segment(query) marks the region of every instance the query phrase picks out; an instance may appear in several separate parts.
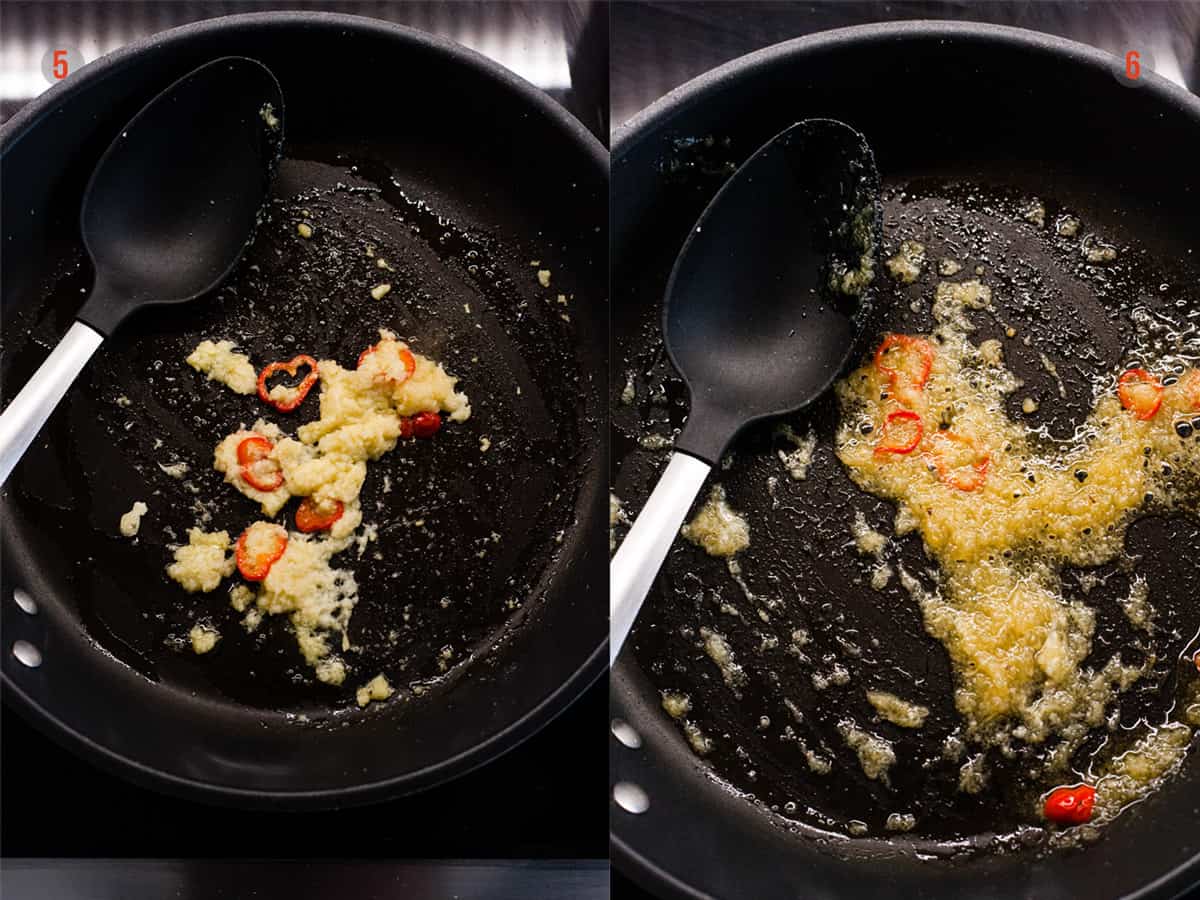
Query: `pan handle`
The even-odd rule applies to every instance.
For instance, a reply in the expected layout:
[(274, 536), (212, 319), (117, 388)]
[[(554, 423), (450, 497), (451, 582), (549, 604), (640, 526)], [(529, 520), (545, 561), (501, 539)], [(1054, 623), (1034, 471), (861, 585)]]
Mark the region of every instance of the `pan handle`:
[(675, 452), (654, 489), (610, 563), (610, 665), (614, 664), (622, 646), (685, 518), (711, 469), (708, 463), (685, 453)]
[(27, 383), (0, 416), (0, 484), (4, 483), (55, 408), (104, 339), (103, 335), (82, 322), (76, 321)]

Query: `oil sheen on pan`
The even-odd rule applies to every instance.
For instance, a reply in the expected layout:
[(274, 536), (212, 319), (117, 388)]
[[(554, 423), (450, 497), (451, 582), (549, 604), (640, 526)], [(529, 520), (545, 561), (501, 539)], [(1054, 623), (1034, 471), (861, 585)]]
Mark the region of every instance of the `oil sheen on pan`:
[[(802, 828), (854, 838), (904, 834), (930, 848), (1059, 845), (1094, 839), (1131, 803), (1170, 784), (1200, 728), (1200, 612), (1192, 602), (1200, 538), (1200, 340), (1195, 262), (1158, 258), (1101, 214), (1006, 187), (922, 179), (885, 187), (884, 263), (876, 281), (879, 312), (857, 362), (828, 396), (804, 414), (749, 430), (732, 446), (689, 518), (633, 635), (634, 652), (691, 749), (734, 790)], [(618, 544), (687, 416), (686, 394), (665, 357), (652, 319), (613, 366), (614, 448), (613, 541)], [(720, 164), (720, 142), (707, 141), (699, 161), (709, 169)]]
[[(373, 703), (405, 705), (452, 682), (529, 615), (539, 596), (539, 580), (559, 552), (587, 455), (578, 410), (582, 391), (571, 320), (576, 286), (534, 236), (499, 234), (459, 223), (450, 200), (426, 197), (376, 161), (343, 157), (307, 159), (301, 147), (282, 164), (273, 199), (242, 264), (214, 298), (185, 308), (140, 314), (107, 343), (43, 435), (46, 446), (11, 487), (23, 515), (60, 535), (60, 547), (88, 546), (105, 534), (105, 562), (79, 559), (71, 576), (79, 615), (97, 646), (150, 678), (236, 703), (287, 711), (304, 721)], [(28, 312), (28, 338), (6, 342), (13, 384), (20, 382), (77, 304), (89, 272), (81, 259), (66, 259), (41, 308)]]

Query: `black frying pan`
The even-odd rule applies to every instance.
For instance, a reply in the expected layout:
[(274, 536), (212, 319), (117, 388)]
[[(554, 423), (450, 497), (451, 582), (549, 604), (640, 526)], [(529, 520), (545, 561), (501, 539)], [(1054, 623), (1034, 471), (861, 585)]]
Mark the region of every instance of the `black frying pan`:
[[(1040, 829), (1027, 827), (1030, 792), (1013, 760), (1002, 790), (964, 801), (937, 764), (922, 767), (956, 725), (950, 667), (941, 645), (925, 633), (917, 607), (894, 580), (883, 593), (868, 588), (870, 565), (852, 550), (848, 528), (854, 509), (890, 534), (891, 507), (855, 489), (831, 450), (837, 407), (831, 396), (789, 422), (799, 434), (814, 428), (820, 442), (806, 481), (791, 482), (775, 453), (793, 448), (768, 425), (748, 432), (732, 448), (732, 466), (714, 473), (752, 524), (752, 545), (740, 558), (750, 591), (780, 601), (767, 628), (720, 563), (680, 540), (645, 605), (612, 683), (611, 817), (614, 860), (663, 897), (1060, 897), (1173, 896), (1197, 879), (1196, 808), (1200, 769), (1194, 754), (1169, 786), (1121, 816), (1094, 846), (1051, 852)], [(873, 146), (885, 184), (885, 253), (906, 237), (924, 240), (933, 261), (945, 255), (985, 266), (1001, 314), (1034, 342), (1005, 341), (1006, 359), (1027, 384), (1010, 402), (1010, 414), (1068, 435), (1089, 409), (1091, 376), (1112, 370), (1130, 347), (1128, 311), (1136, 304), (1178, 317), (1200, 307), (1200, 100), (1154, 77), (1130, 88), (1119, 81), (1124, 62), (1074, 43), (1017, 30), (973, 24), (913, 23), (845, 29), (778, 45), (714, 70), (660, 101), (620, 131), (613, 149), (614, 356), (612, 366), (614, 490), (636, 512), (667, 456), (637, 443), (648, 434), (675, 435), (686, 416), (686, 394), (662, 351), (658, 325), (666, 277), (687, 231), (732, 168), (789, 123), (812, 116), (838, 117), (864, 133)], [(1122, 703), (1122, 724), (1161, 719), (1180, 693), (1200, 629), (1200, 522), (1179, 516), (1144, 520), (1129, 530), (1128, 550), (1141, 556), (1161, 622), (1155, 666)], [(872, 721), (863, 693), (869, 688), (891, 689), (931, 707), (930, 720), (916, 735), (880, 724), (898, 748), (892, 793), (864, 777), (834, 731), (841, 715)], [(1050, 223), (1065, 208), (1123, 248), (1119, 262), (1103, 269), (1082, 266), (1078, 250), (1021, 220), (1021, 204), (1034, 195), (1045, 199)], [(1110, 564), (1107, 583), (1087, 598), (1098, 614), (1093, 660), (1101, 663), (1117, 650), (1144, 653), (1117, 606), (1128, 576)], [(928, 303), (913, 312), (909, 301), (930, 295), (936, 277), (913, 287), (880, 284), (876, 329), (921, 332), (929, 328)], [(723, 631), (750, 677), (741, 702), (729, 692), (695, 636), (705, 624)], [(661, 709), (660, 691), (687, 691), (713, 750), (701, 761)], [(826, 779), (810, 773), (787, 727), (815, 747), (829, 749), (836, 771)], [(916, 809), (922, 825), (910, 835), (890, 838), (882, 826), (889, 811)], [(801, 626), (813, 635), (805, 666), (786, 653), (786, 632)], [(918, 538), (908, 537), (899, 557), (912, 573), (928, 567)], [(817, 688), (811, 676), (844, 665), (850, 682)], [(866, 820), (872, 837), (846, 840), (845, 819)], [(1023, 396), (1042, 398), (1041, 411), (1030, 418), (1019, 409)], [(1066, 401), (1038, 353), (1057, 361)], [(984, 321), (975, 339), (1002, 336), (1002, 327)], [(631, 374), (638, 394), (632, 406), (619, 399)], [(722, 598), (742, 607), (743, 621), (719, 610)], [(1018, 833), (997, 848), (990, 831)], [(786, 697), (802, 712), (802, 723), (784, 705)]]
[[(213, 299), (133, 318), (93, 361), (3, 490), (3, 682), (5, 698), (51, 734), (104, 765), (171, 790), (253, 805), (338, 805), (419, 789), (475, 767), (526, 738), (572, 701), (604, 669), (605, 615), (593, 592), (603, 577), (603, 383), (606, 312), (606, 153), (582, 126), (536, 89), (469, 50), (422, 33), (354, 17), (290, 13), (237, 16), (176, 29), (110, 55), (33, 102), (3, 128), (3, 380), (11, 397), (68, 324), (91, 277), (76, 233), (81, 192), (99, 154), (130, 115), (162, 87), (206, 60), (232, 54), (257, 57), (275, 72), (285, 95), (286, 151), (267, 213), (241, 267)], [(314, 681), (282, 619), (254, 635), (243, 634), (225, 591), (187, 596), (163, 576), (169, 545), (207, 507), (214, 527), (236, 532), (257, 516), (211, 469), (211, 448), (219, 437), (260, 414), (263, 406), (195, 376), (181, 360), (201, 337), (236, 337), (259, 365), (304, 352), (350, 365), (385, 325), (460, 375), (475, 409), (470, 421), (374, 463), (362, 496), (367, 520), (378, 523), (379, 538), (356, 560), (353, 549), (339, 560), (355, 571), (361, 599), (351, 626), (353, 672), (341, 690)], [(210, 617), (224, 637), (212, 655), (197, 657), (178, 641), (196, 617)], [(359, 711), (353, 689), (381, 670), (401, 689), (388, 703)], [(138, 498), (150, 505), (137, 545), (117, 536), (116, 518)], [(281, 424), (294, 425), (315, 417), (316, 393)], [(12, 649), (22, 641), (40, 651), (40, 667), (25, 666)], [(186, 478), (172, 478), (157, 467), (180, 460), (190, 465)], [(552, 271), (552, 292), (540, 287), (531, 260)], [(394, 267), (384, 274), (367, 253), (368, 243)], [(368, 294), (382, 280), (394, 286), (383, 302)], [(317, 226), (311, 241), (295, 233), (301, 218)]]

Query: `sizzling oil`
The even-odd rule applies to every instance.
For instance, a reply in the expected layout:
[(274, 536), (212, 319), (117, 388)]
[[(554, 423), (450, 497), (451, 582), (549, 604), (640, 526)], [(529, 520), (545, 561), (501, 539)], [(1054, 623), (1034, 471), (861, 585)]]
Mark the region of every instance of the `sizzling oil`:
[[(832, 397), (789, 422), (794, 432), (818, 437), (804, 480), (794, 480), (781, 459), (795, 448), (769, 425), (750, 429), (733, 447), (718, 473), (730, 507), (748, 519), (755, 539), (738, 557), (739, 576), (687, 541), (678, 541), (632, 641), (638, 661), (657, 689), (689, 697), (688, 728), (703, 734), (706, 765), (733, 790), (782, 817), (790, 827), (851, 836), (884, 836), (892, 816), (915, 816), (910, 836), (924, 852), (956, 854), (970, 847), (1010, 848), (1045, 840), (1036, 808), (1041, 786), (1029, 784), (1027, 772), (1051, 766), (1050, 740), (986, 746), (970, 743), (954, 700), (956, 671), (942, 644), (929, 634), (913, 592), (938, 590), (937, 574), (915, 530), (889, 537), (878, 555), (857, 550), (855, 522), (891, 534), (894, 506), (859, 489), (833, 451), (841, 412)], [(1002, 362), (1024, 384), (1003, 400), (1009, 416), (1042, 449), (1075, 440), (1098, 395), (1090, 383), (1132, 364), (1166, 359), (1197, 343), (1187, 286), (1196, 283), (1196, 270), (1186, 255), (1156, 253), (1117, 231), (1118, 260), (1094, 266), (1079, 252), (1079, 236), (1115, 226), (1106, 212), (1047, 198), (1044, 228), (1021, 217), (1025, 197), (1013, 190), (931, 180), (885, 190), (886, 250), (893, 254), (904, 240), (922, 242), (933, 261), (910, 287), (882, 278), (878, 327), (862, 350), (871, 351), (885, 330), (929, 334), (936, 276), (986, 282), (994, 293), (991, 305), (966, 311), (982, 356), (1000, 349)], [(1064, 565), (1060, 573), (1068, 608), (1083, 603), (1095, 619), (1087, 668), (1118, 681), (1117, 665), (1140, 673), (1075, 752), (1070, 765), (1080, 777), (1103, 779), (1145, 738), (1161, 750), (1177, 731), (1164, 725), (1171, 710), (1194, 709), (1192, 662), (1200, 619), (1178, 587), (1195, 578), (1200, 531), (1193, 518), (1177, 515), (1141, 517), (1127, 526), (1124, 552), (1101, 566)], [(636, 514), (668, 455), (637, 446), (646, 431), (676, 435), (686, 415), (686, 392), (664, 356), (656, 317), (657, 282), (614, 278), (614, 297), (644, 314), (616, 318), (621, 357), (613, 385), (614, 489)], [(889, 787), (867, 777), (837, 727), (846, 716), (894, 744)], [(721, 633), (747, 675), (735, 698), (706, 650), (701, 628)], [(920, 728), (903, 728), (883, 719), (866, 697), (882, 690), (930, 711)], [(1135, 627), (1122, 602), (1136, 598), (1128, 561), (1143, 559), (1152, 630)], [(677, 187), (675, 201), (701, 209), (710, 189), (693, 181)], [(641, 267), (667, 275), (674, 255), (666, 245)], [(1067, 219), (1083, 223), (1074, 236), (1056, 227)], [(1179, 754), (1151, 751), (1147, 758), (1175, 761)], [(1195, 439), (1200, 418), (1178, 435)]]
[[(1094, 567), (1122, 554), (1126, 527), (1138, 514), (1200, 509), (1200, 444), (1184, 436), (1200, 410), (1200, 372), (1179, 358), (1162, 360), (1154, 368), (1166, 383), (1143, 410), (1127, 409), (1118, 397), (1116, 377), (1098, 385), (1093, 411), (1070, 440), (1049, 441), (1008, 417), (1004, 400), (1020, 383), (1005, 367), (998, 346), (974, 345), (966, 309), (984, 309), (991, 301), (989, 289), (973, 279), (938, 284), (932, 309), (937, 328), (906, 352), (911, 369), (930, 354), (928, 380), (920, 387), (883, 356), (867, 362), (837, 385), (844, 416), (835, 440), (838, 456), (860, 488), (897, 504), (896, 530), (918, 532), (940, 575), (933, 590), (908, 582), (928, 631), (946, 646), (956, 674), (955, 702), (972, 743), (1005, 746), (1014, 740), (1050, 746), (1039, 775), (1052, 787), (1092, 728), (1102, 727), (1116, 699), (1148, 670), (1154, 656), (1126, 663), (1119, 652), (1103, 666), (1087, 666), (1096, 625), (1092, 608), (1063, 596), (1063, 566)], [(1099, 820), (1112, 816), (1135, 797), (1132, 775), (1107, 785), (1122, 802), (1105, 798), (1102, 779)], [(1143, 766), (1140, 787), (1145, 790), (1166, 769)], [(885, 436), (900, 421), (910, 431), (901, 443)]]

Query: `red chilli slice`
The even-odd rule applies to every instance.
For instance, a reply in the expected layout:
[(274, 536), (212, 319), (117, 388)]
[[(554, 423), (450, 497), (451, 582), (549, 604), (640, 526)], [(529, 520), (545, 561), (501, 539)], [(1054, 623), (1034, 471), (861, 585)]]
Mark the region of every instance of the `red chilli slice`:
[(902, 403), (909, 406), (915, 405), (918, 396), (924, 388), (930, 374), (934, 357), (934, 347), (923, 339), (901, 334), (888, 334), (876, 350), (874, 363), (878, 371), (889, 379), (892, 394)]
[(242, 478), (252, 487), (260, 491), (271, 492), (278, 488), (284, 481), (283, 471), (268, 457), (274, 448), (273, 443), (261, 435), (255, 435), (245, 439), (238, 444), (236, 452)]
[(1140, 420), (1149, 420), (1155, 415), (1162, 403), (1164, 388), (1159, 379), (1143, 369), (1135, 368), (1124, 372), (1118, 380), (1118, 396), (1123, 406), (1133, 412), (1135, 417)]
[[(257, 384), (258, 396), (262, 401), (271, 405), (281, 412), (291, 412), (300, 405), (319, 378), (319, 373), (316, 360), (309, 355), (301, 354), (286, 362), (274, 362), (263, 368), (258, 377)], [(309, 366), (309, 372), (291, 391), (290, 396), (282, 400), (276, 400), (271, 397), (266, 383), (269, 378), (281, 372), (295, 376), (301, 366)]]
[[(931, 436), (934, 446), (933, 457), (940, 479), (946, 484), (959, 490), (968, 492), (978, 489), (985, 483), (990, 464), (990, 454), (983, 452), (975, 439), (948, 431), (940, 431)], [(951, 444), (958, 444), (968, 446), (974, 450), (978, 458), (968, 465), (952, 466), (948, 457), (952, 450)]]
[(287, 531), (280, 525), (263, 522), (255, 522), (245, 530), (239, 538), (236, 545), (236, 563), (242, 577), (248, 581), (259, 582), (266, 578), (272, 566), (285, 552), (288, 542)]
[(310, 533), (327, 530), (342, 517), (344, 510), (344, 504), (340, 501), (334, 500), (331, 505), (323, 506), (319, 504), (311, 496), (305, 498), (298, 507), (295, 514), (295, 521), (297, 529), (304, 533)]
[[(887, 414), (881, 434), (881, 440), (874, 451), (876, 455), (892, 454), (903, 455), (912, 452), (920, 443), (923, 436), (923, 427), (920, 416), (916, 413), (905, 409)], [(911, 437), (898, 437), (893, 433), (899, 428), (913, 431)], [(896, 423), (906, 423), (901, 426)]]
[(1081, 784), (1076, 786), (1055, 788), (1046, 796), (1043, 809), (1045, 818), (1058, 824), (1069, 825), (1083, 824), (1090, 820), (1094, 808), (1096, 789), (1088, 784)]
[(440, 430), (442, 423), (440, 415), (435, 411), (424, 411), (411, 416), (400, 416), (400, 436), (404, 438), (414, 437), (423, 438), (431, 438)]
[(412, 417), (412, 427), (414, 436), (418, 438), (431, 438), (439, 431), (442, 423), (440, 415), (433, 411), (424, 411)]

